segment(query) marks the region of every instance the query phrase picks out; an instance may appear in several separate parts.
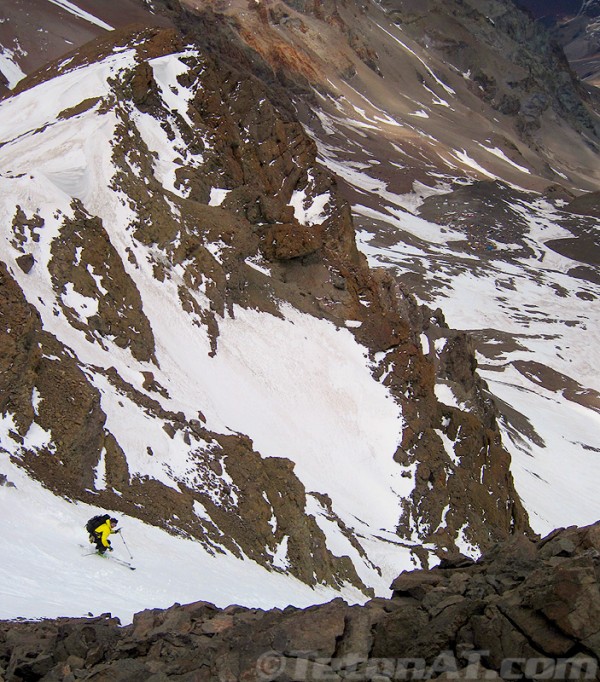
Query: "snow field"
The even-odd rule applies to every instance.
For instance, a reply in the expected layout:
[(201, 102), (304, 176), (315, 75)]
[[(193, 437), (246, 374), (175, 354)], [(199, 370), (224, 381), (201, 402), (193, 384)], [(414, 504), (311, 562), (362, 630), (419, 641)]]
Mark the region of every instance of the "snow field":
[[(329, 111), (315, 111), (323, 130), (308, 129), (319, 149), (320, 161), (349, 185), (357, 195), (352, 208), (357, 229), (357, 243), (373, 267), (389, 267), (399, 275), (417, 273), (426, 286), (427, 297), (423, 302), (433, 309), (440, 307), (450, 328), (482, 333), (500, 348), (495, 357), (478, 356), (481, 375), (487, 380), (492, 392), (526, 417), (546, 446), (515, 442), (504, 429), (503, 440), (512, 457), (515, 482), (535, 530), (541, 533), (566, 525), (594, 523), (600, 516), (600, 499), (592, 487), (598, 482), (599, 424), (597, 411), (568, 400), (560, 389), (554, 392), (544, 389), (535, 377), (526, 378), (510, 364), (516, 360), (548, 366), (552, 379), (561, 384), (560, 374), (583, 388), (599, 391), (600, 337), (599, 285), (567, 274), (580, 263), (551, 250), (546, 242), (573, 236), (561, 223), (564, 218), (553, 204), (545, 199), (517, 187), (518, 196), (509, 206), (528, 226), (525, 242), (535, 253), (527, 258), (511, 257), (512, 244), (495, 244), (496, 252), (508, 251), (508, 258), (484, 258), (475, 251), (456, 250), (452, 242), (465, 240), (465, 233), (449, 225), (429, 223), (416, 214), (426, 195), (450, 192), (449, 176), (437, 176), (443, 181), (425, 189), (417, 182), (409, 195), (398, 195), (388, 190), (390, 167), (404, 168), (391, 157), (374, 160), (370, 144), (353, 135), (352, 125), (344, 117), (349, 107), (336, 104), (332, 115), (329, 99), (320, 100)], [(482, 155), (438, 145), (437, 151), (447, 164), (456, 167), (456, 182), (470, 183), (469, 177), (501, 179), (487, 168), (486, 155), (522, 172), (524, 181), (531, 171), (509, 159), (503, 151), (487, 140), (478, 142)], [(369, 123), (403, 160), (405, 155), (385, 126), (370, 118)], [(448, 385), (438, 383), (435, 393), (442, 402), (463, 409)], [(402, 49), (412, 52), (406, 43), (380, 26)], [(385, 105), (378, 102), (369, 104), (384, 113)], [(431, 97), (425, 97), (426, 107), (431, 112)]]

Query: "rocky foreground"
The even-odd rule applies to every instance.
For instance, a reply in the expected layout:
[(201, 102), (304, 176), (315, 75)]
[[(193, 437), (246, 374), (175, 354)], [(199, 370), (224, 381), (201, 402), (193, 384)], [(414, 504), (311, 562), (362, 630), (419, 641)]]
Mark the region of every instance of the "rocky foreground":
[(477, 562), (460, 555), (447, 556), (437, 568), (403, 573), (394, 581), (392, 599), (374, 599), (361, 606), (349, 606), (340, 599), (311, 608), (262, 611), (233, 605), (222, 610), (204, 601), (165, 610), (147, 610), (135, 615), (133, 623), (123, 628), (110, 614), (89, 618), (65, 618), (53, 621), (0, 623), (0, 679), (12, 682), (41, 680), (126, 682), (272, 680), (501, 679), (510, 680), (549, 679), (600, 679), (598, 664), (600, 656), (600, 522), (590, 527), (561, 529), (538, 541), (520, 537), (497, 545)]

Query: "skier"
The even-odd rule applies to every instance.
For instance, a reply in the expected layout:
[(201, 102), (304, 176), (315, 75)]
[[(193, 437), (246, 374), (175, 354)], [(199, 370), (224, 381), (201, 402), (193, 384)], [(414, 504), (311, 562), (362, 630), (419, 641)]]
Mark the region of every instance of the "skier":
[(95, 543), (98, 554), (104, 555), (106, 551), (113, 551), (110, 540), (108, 539), (109, 535), (120, 532), (120, 529), (115, 529), (119, 521), (115, 518), (111, 518), (106, 515), (97, 526), (93, 527), (90, 533), (90, 541)]

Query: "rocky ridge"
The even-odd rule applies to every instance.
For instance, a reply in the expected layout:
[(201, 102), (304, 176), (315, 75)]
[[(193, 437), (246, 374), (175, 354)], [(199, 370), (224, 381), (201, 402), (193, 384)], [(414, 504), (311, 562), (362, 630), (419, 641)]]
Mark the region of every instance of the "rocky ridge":
[(94, 680), (100, 682), (235, 680), (308, 680), (468, 679), (557, 680), (599, 679), (600, 637), (598, 630), (600, 607), (600, 524), (587, 527), (561, 529), (540, 540), (519, 536), (493, 547), (477, 561), (455, 554), (433, 569), (402, 573), (393, 583), (391, 599), (374, 599), (361, 606), (349, 606), (340, 599), (311, 608), (262, 611), (233, 605), (221, 610), (206, 601), (139, 612), (125, 628), (109, 614), (81, 619), (61, 619), (53, 621), (0, 623), (0, 677), (8, 682)]
[(599, 48), (600, 42), (600, 3), (596, 0), (583, 0), (579, 3), (559, 2), (555, 3), (539, 2), (532, 0), (520, 0), (520, 4), (528, 8), (550, 31), (558, 43), (562, 46), (571, 66), (585, 84), (597, 88), (600, 82)]
[[(598, 174), (598, 100), (593, 88), (586, 88), (577, 78), (548, 32), (510, 2), (401, 2), (364, 5), (352, 3), (269, 3), (249, 12), (237, 2), (222, 6), (220, 19), (242, 42), (256, 50), (272, 69), (254, 65), (258, 77), (290, 86), (301, 119), (318, 146), (320, 161), (339, 176), (339, 188), (351, 205), (362, 252), (370, 254), (372, 264), (386, 264), (405, 288), (434, 309), (448, 306), (447, 298), (462, 300), (471, 287), (485, 291), (485, 301), (469, 321), (472, 342), (482, 365), (498, 378), (497, 386), (520, 385), (522, 364), (510, 361), (513, 354), (541, 352), (537, 340), (549, 337), (549, 324), (557, 341), (546, 368), (537, 367), (529, 391), (542, 384), (556, 395), (575, 397), (594, 412), (599, 390), (594, 376), (583, 379), (568, 365), (586, 357), (575, 342), (562, 340), (564, 328), (581, 326), (582, 334), (594, 333), (598, 319), (590, 307), (571, 316), (569, 309), (555, 315), (553, 297), (596, 301), (598, 274), (597, 204)], [(525, 414), (529, 408), (526, 398), (520, 407), (502, 404), (502, 421), (515, 436), (513, 453), (546, 446)], [(195, 36), (194, 17), (204, 26), (203, 4), (184, 3), (186, 35)], [(521, 288), (525, 309), (545, 308), (542, 317), (520, 312), (511, 300)], [(413, 217), (441, 226), (432, 241), (428, 241), (428, 228)], [(373, 59), (350, 38), (357, 33), (362, 45), (376, 48)], [(453, 325), (463, 324), (462, 311), (456, 305)], [(277, 53), (268, 52), (271, 36), (279, 40)], [(555, 412), (558, 421), (570, 410), (567, 404)], [(597, 441), (592, 434), (584, 449), (597, 449)], [(533, 472), (525, 458), (522, 470)], [(514, 279), (513, 267), (525, 276)], [(312, 81), (305, 67), (313, 65)], [(538, 286), (547, 290), (537, 299)]]
[[(582, 148), (578, 163), (591, 164), (591, 177), (596, 175), (592, 158), (597, 155), (600, 129), (594, 98), (574, 75), (562, 51), (543, 26), (508, 0), (491, 0), (485, 4), (447, 0), (384, 2), (369, 7), (358, 3), (267, 2), (249, 8), (236, 1), (222, 7), (217, 20), (229, 34), (231, 47), (225, 48), (203, 29), (212, 10), (202, 3), (183, 1), (179, 10), (171, 3), (156, 2), (157, 9), (167, 6), (168, 17), (188, 36), (201, 42), (217, 42), (226, 59), (246, 60), (256, 75), (270, 84), (300, 94), (296, 99), (310, 102), (310, 111), (317, 106), (333, 116), (366, 106), (372, 122), (385, 111), (388, 122), (396, 121), (415, 135), (381, 126), (380, 135), (390, 137), (403, 151), (403, 181), (422, 179), (430, 171), (454, 176), (456, 167), (447, 159), (452, 147), (460, 145), (474, 155), (473, 138), (491, 137), (511, 160), (545, 179), (544, 184), (519, 176), (516, 185), (524, 182), (539, 191), (551, 181), (564, 182), (552, 169), (567, 160), (568, 150), (558, 150), (552, 142), (557, 136), (570, 135), (572, 144)], [(381, 142), (368, 142), (378, 158), (390, 156)], [(311, 129), (317, 124), (297, 101), (301, 119)], [(451, 113), (459, 100), (464, 105), (468, 123)], [(569, 172), (577, 173), (577, 162), (568, 159)], [(419, 115), (414, 109), (415, 100), (425, 104)], [(418, 155), (421, 163), (412, 169), (411, 157)], [(316, 90), (320, 96), (311, 102), (309, 95)], [(568, 175), (577, 185), (586, 180)], [(498, 174), (507, 179), (510, 168)], [(365, 97), (355, 101), (356, 90)], [(398, 70), (398, 58), (405, 66)], [(428, 143), (428, 134), (436, 140)]]

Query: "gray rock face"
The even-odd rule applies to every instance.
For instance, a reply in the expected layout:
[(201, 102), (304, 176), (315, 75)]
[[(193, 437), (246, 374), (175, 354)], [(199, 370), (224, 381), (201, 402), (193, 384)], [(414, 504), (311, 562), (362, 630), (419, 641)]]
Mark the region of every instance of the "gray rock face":
[(408, 13), (403, 2), (386, 2), (385, 6), (405, 30), (409, 31), (422, 45), (432, 48), (458, 69), (471, 72), (479, 87), (477, 93), (494, 108), (502, 113), (515, 117), (522, 136), (529, 140), (541, 124), (541, 120), (545, 112), (551, 112), (570, 122), (575, 129), (598, 135), (597, 123), (581, 103), (582, 93), (570, 70), (567, 59), (556, 43), (550, 40), (546, 28), (512, 3), (505, 0), (491, 0), (487, 2), (457, 2), (450, 0), (431, 0), (416, 11), (411, 7)]
[(600, 679), (597, 666), (600, 655), (600, 523), (588, 527), (561, 529), (536, 542), (520, 536), (493, 548), (477, 562), (455, 555), (446, 557), (436, 569), (401, 574), (392, 584), (392, 599), (374, 599), (361, 606), (349, 606), (341, 600), (301, 610), (291, 607), (266, 611), (233, 606), (221, 609), (205, 602), (140, 612), (126, 628), (108, 614), (97, 617), (38, 622), (0, 623), (0, 678), (13, 682), (25, 680), (72, 681), (80, 679), (117, 682), (179, 680), (314, 680), (461, 679)]
[(592, 86), (598, 87), (600, 80), (600, 58), (598, 49), (600, 44), (600, 2), (596, 0), (581, 0), (577, 2), (570, 2), (566, 0), (556, 0), (552, 2), (545, 0), (519, 0), (517, 4), (530, 10), (536, 18), (550, 29), (554, 37), (564, 50), (571, 67), (583, 81)]

